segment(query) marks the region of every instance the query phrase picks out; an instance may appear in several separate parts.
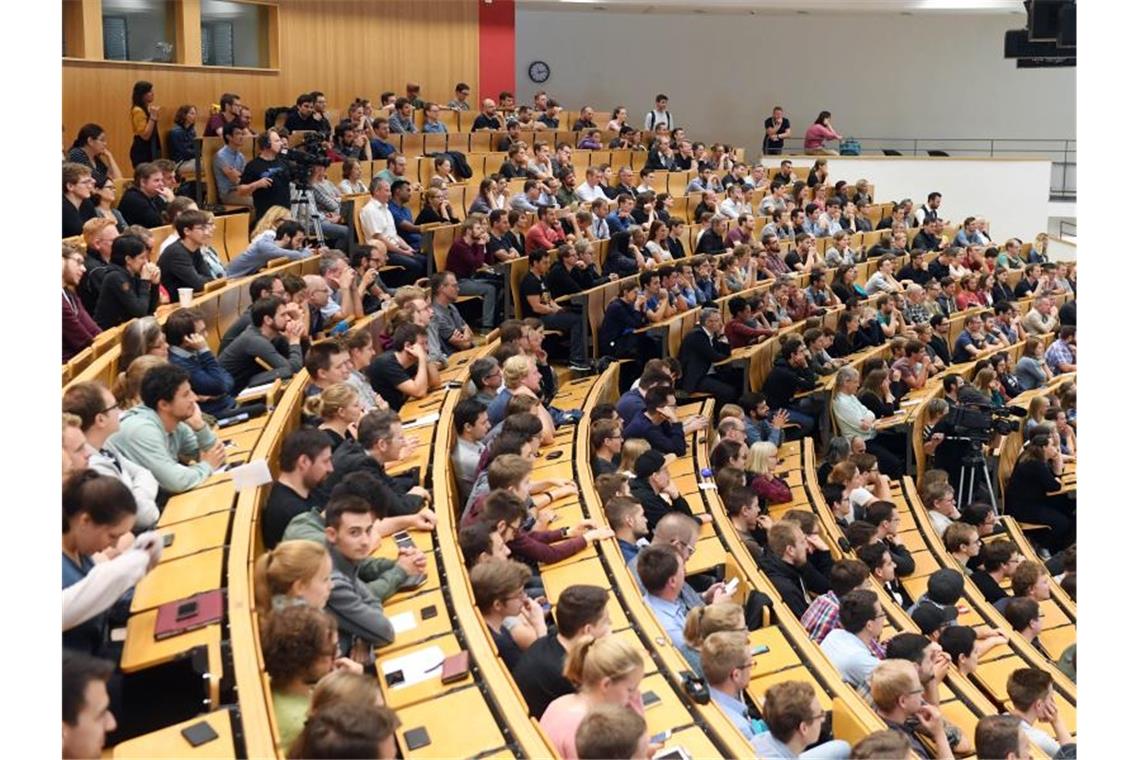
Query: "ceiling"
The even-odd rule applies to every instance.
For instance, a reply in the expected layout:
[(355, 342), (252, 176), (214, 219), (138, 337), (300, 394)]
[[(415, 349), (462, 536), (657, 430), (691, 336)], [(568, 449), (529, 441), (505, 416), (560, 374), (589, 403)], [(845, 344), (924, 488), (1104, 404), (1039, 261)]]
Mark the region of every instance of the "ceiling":
[(693, 13), (805, 15), (823, 15), (865, 13), (887, 14), (891, 13), (914, 14), (937, 13), (1012, 14), (1024, 17), (1025, 9), (1021, 0), (704, 0), (700, 3), (689, 0), (516, 0), (518, 5), (535, 10), (602, 10), (626, 13)]

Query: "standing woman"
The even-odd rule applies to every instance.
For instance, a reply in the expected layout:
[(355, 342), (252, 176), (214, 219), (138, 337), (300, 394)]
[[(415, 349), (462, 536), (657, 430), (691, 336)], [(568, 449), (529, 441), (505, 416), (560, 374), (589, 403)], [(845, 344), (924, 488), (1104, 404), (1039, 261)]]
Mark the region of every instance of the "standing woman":
[(107, 147), (106, 133), (100, 125), (89, 122), (81, 128), (67, 155), (67, 161), (84, 165), (90, 168), (97, 187), (101, 187), (107, 179), (122, 179), (122, 173)]
[(130, 117), (134, 136), (130, 152), (132, 167), (161, 158), (161, 143), (157, 126), (160, 107), (154, 104), (154, 94), (153, 85), (146, 81), (139, 81), (134, 84), (131, 98), (132, 102)]
[(176, 166), (176, 173), (180, 176), (194, 173), (194, 160), (196, 153), (195, 141), (197, 137), (195, 127), (197, 111), (195, 106), (183, 104), (177, 110), (174, 117), (174, 125), (170, 132), (168, 137), (170, 156)]

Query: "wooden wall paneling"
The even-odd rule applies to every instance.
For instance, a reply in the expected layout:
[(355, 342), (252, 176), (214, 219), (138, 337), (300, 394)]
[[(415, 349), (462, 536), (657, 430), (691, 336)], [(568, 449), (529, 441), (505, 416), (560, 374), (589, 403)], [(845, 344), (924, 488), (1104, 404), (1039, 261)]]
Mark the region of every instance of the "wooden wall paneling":
[[(64, 135), (68, 146), (82, 124), (95, 121), (107, 131), (111, 151), (124, 171), (129, 171), (129, 98), (133, 82), (143, 79), (154, 83), (157, 103), (163, 107), (158, 124), (165, 144), (175, 110), (184, 102), (197, 105), (200, 129), (208, 118), (209, 108), (226, 91), (236, 92), (253, 110), (253, 127), (261, 130), (266, 107), (292, 104), (299, 93), (315, 89), (324, 91), (332, 108), (343, 110), (355, 96), (377, 99), (380, 92), (389, 89), (401, 93), (409, 80), (421, 84), (421, 97), (447, 103), (457, 81), (478, 82), (478, 0), (299, 0), (285, 0), (270, 13), (269, 62), (279, 64), (276, 69), (246, 69), (96, 61), (91, 50), (86, 50), (87, 59), (63, 59), (63, 103)], [(89, 46), (98, 41), (98, 58), (102, 56), (99, 0), (66, 0), (83, 4), (84, 38)], [(195, 22), (194, 29), (182, 29), (185, 50), (194, 38), (195, 60), (200, 60), (200, 30)], [(187, 12), (201, 0), (181, 0)]]

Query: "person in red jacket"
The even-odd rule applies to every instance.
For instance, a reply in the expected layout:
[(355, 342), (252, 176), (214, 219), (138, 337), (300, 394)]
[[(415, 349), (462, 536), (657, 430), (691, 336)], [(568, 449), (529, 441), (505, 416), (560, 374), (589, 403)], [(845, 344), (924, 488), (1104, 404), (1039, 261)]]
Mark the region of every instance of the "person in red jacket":
[(556, 248), (562, 242), (566, 240), (566, 236), (557, 221), (554, 206), (538, 206), (537, 220), (527, 232), (525, 239), (525, 246), (527, 254), (534, 251), (546, 251)]
[(100, 331), (80, 299), (76, 290), (86, 270), (83, 255), (75, 246), (65, 243), (62, 248), (62, 361), (66, 362), (91, 344)]

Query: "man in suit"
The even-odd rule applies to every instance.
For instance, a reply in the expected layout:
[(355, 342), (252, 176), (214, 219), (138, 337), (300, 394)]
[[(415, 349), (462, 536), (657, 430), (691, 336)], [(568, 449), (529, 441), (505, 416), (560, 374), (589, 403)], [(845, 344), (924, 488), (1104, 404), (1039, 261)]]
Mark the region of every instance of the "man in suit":
[(734, 402), (740, 396), (741, 380), (737, 371), (729, 367), (714, 367), (715, 363), (730, 356), (731, 347), (724, 333), (723, 317), (718, 309), (706, 308), (700, 312), (698, 325), (683, 338), (679, 354), (682, 365), (681, 387), (688, 392), (701, 391), (715, 396), (718, 411), (723, 404)]

